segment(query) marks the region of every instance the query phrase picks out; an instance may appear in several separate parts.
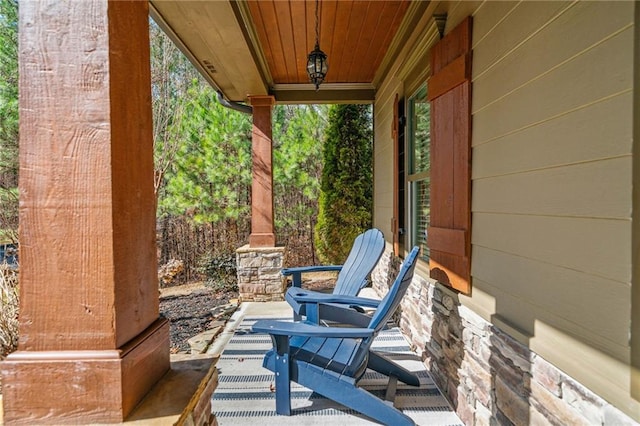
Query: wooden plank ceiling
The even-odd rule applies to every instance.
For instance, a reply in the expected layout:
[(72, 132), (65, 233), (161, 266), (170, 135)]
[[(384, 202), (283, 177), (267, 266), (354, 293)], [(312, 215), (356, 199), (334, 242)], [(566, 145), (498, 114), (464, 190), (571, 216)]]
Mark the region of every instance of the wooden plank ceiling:
[[(400, 24), (409, 5), (408, 1), (323, 0), (318, 2), (319, 20), (320, 48), (328, 55), (329, 71), (324, 82), (331, 83), (371, 83), (378, 68)], [(272, 79), (274, 84), (304, 84), (309, 82), (306, 72), (307, 55), (315, 46), (315, 11), (316, 3), (312, 1), (254, 0), (248, 2), (249, 8)]]
[(319, 0), (319, 19), (320, 47), (328, 56), (329, 69), (325, 82), (318, 93), (309, 82), (306, 72), (307, 55), (315, 46), (315, 1), (285, 0), (218, 0), (200, 1), (178, 0), (150, 0), (151, 16), (172, 39), (212, 85), (231, 101), (246, 101), (249, 95), (273, 94), (278, 102), (372, 101), (374, 94), (374, 79), (410, 5), (411, 1), (353, 0)]

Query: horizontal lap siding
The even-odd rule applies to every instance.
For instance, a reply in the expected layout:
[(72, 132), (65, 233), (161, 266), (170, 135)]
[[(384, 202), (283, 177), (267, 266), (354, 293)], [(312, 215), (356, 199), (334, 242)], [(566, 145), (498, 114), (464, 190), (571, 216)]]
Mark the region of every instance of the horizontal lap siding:
[(395, 96), (402, 88), (400, 80), (396, 80), (395, 82), (387, 85), (378, 92), (374, 106), (374, 219), (374, 226), (381, 230), (385, 236), (386, 241), (392, 242), (391, 220), (393, 216), (393, 146), (392, 134), (393, 106)]
[[(445, 32), (447, 33), (460, 24), (463, 20), (469, 16), (473, 16), (476, 11), (485, 2), (478, 0), (463, 0), (459, 1), (452, 1), (446, 11), (446, 15), (447, 15)], [(473, 24), (475, 27), (475, 22)]]
[[(626, 341), (628, 337), (626, 328), (630, 314), (628, 309), (620, 309), (620, 302), (630, 297), (630, 286), (609, 279), (571, 269), (561, 267), (530, 258), (517, 256), (513, 254), (476, 246), (473, 254), (478, 263), (501, 265), (506, 266), (485, 271), (482, 279), (478, 278), (473, 283), (478, 287), (492, 293), (498, 293), (504, 298), (517, 298), (527, 305), (526, 310), (531, 313), (537, 313), (538, 317), (531, 318), (528, 314), (520, 317), (523, 313), (520, 308), (510, 303), (500, 307), (502, 316), (510, 319), (516, 326), (529, 335), (535, 335), (535, 319), (554, 324), (562, 323), (564, 330), (575, 335), (586, 335), (585, 330), (589, 330), (589, 343), (602, 350), (612, 352), (619, 359), (626, 359)], [(517, 294), (513, 294), (513, 286), (521, 289)], [(611, 317), (609, 321), (602, 321), (603, 316)], [(527, 285), (532, 281), (536, 281), (536, 286)], [(581, 294), (585, 296), (579, 299), (574, 294)], [(610, 316), (610, 312), (619, 312), (617, 315)], [(603, 294), (602, 288), (608, 288), (607, 292)]]
[(631, 201), (628, 185), (612, 185), (612, 182), (631, 182), (631, 158), (626, 156), (585, 163), (579, 163), (504, 175), (475, 180), (473, 188), (474, 211), (479, 212), (511, 213), (516, 214), (614, 218), (628, 221), (631, 208)]
[[(633, 32), (631, 27), (602, 44), (598, 45), (554, 69), (549, 73), (542, 75), (487, 105), (476, 109), (481, 102), (477, 97), (473, 112), (478, 121), (474, 125), (474, 147), (542, 123), (573, 111), (629, 92), (631, 88), (631, 65), (632, 57), (623, 53), (631, 51)], [(482, 87), (483, 81), (474, 82), (474, 92), (477, 85)], [(507, 74), (502, 78), (496, 78), (497, 83), (507, 78)], [(500, 66), (491, 72), (501, 72)], [(535, 51), (534, 55), (543, 54)]]
[(484, 24), (478, 23), (479, 29), (474, 28), (474, 35), (473, 40), (474, 54), (473, 73), (474, 81), (481, 75), (496, 67), (523, 48), (528, 49), (524, 44), (538, 36), (543, 29), (556, 19), (559, 13), (571, 5), (570, 2), (552, 1), (548, 2), (524, 2), (517, 4), (506, 1), (504, 5), (485, 3), (478, 9), (473, 22), (487, 20)]
[[(502, 315), (494, 314), (493, 322), (500, 326), (499, 320), (506, 319), (512, 326), (519, 327), (524, 333), (528, 332), (522, 326), (530, 327), (533, 332), (528, 344), (532, 350), (609, 402), (616, 404), (621, 410), (626, 406), (633, 406), (637, 403), (630, 398), (628, 390), (619, 385), (629, 383), (630, 377), (627, 348), (612, 345), (603, 338), (598, 336), (590, 340), (584, 338), (582, 325), (575, 324), (560, 315), (563, 311), (552, 312), (535, 305), (536, 299), (523, 299), (521, 295), (516, 296), (481, 280), (473, 278), (474, 291), (479, 290), (490, 294), (492, 300), (497, 300), (502, 306), (500, 310)], [(513, 324), (511, 318), (517, 318), (522, 324)], [(606, 346), (607, 355), (603, 356), (603, 350)], [(543, 267), (536, 272), (545, 272)], [(479, 253), (474, 250), (473, 257)], [(597, 318), (589, 322), (594, 323)], [(587, 316), (586, 311), (582, 317)]]
[[(632, 112), (630, 108), (632, 101), (631, 93), (625, 93), (618, 96), (595, 103), (520, 131), (474, 147), (472, 175), (474, 182), (482, 179), (574, 164), (591, 162), (595, 159), (619, 158), (623, 156), (630, 156), (632, 139), (631, 130)], [(606, 120), (593, 119), (605, 116)], [(621, 111), (611, 115), (610, 111)], [(573, 137), (567, 138), (568, 133)]]
[[(494, 214), (478, 213), (474, 215), (472, 244), (513, 254), (522, 257), (530, 258), (548, 264), (584, 272), (606, 278), (627, 285), (630, 281), (629, 253), (631, 249), (630, 234), (630, 224), (626, 221), (617, 220), (527, 215), (523, 214)], [(509, 265), (478, 265), (474, 263), (474, 270), (482, 279), (483, 269)], [(512, 290), (515, 294), (524, 291), (514, 286)], [(579, 299), (585, 296), (577, 292), (572, 296)], [(525, 282), (526, 285), (537, 286), (536, 282)], [(609, 290), (603, 287), (603, 293)]]
[(462, 300), (479, 313), (492, 312), (491, 316), (523, 332), (530, 348), (617, 406), (635, 410), (638, 404), (629, 397), (629, 324), (631, 313), (631, 240), (633, 3), (629, 2), (485, 2), (474, 13), (472, 172), (472, 271), (474, 296)]

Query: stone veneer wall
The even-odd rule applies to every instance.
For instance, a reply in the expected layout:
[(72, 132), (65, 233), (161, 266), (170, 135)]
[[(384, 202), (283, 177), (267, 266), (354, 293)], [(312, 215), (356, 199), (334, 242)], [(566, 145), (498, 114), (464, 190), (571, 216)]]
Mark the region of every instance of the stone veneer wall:
[(286, 283), (281, 274), (284, 262), (284, 247), (253, 248), (246, 245), (236, 250), (237, 271), (239, 294), (241, 300), (248, 301), (279, 301), (284, 300), (284, 291), (286, 287)]
[[(631, 425), (637, 423), (498, 328), (458, 302), (457, 294), (442, 286), (426, 280), (416, 274), (397, 314), (397, 320), (406, 337), (422, 358), (437, 384), (455, 408), (458, 415), (466, 425), (547, 425)], [(372, 275), (373, 287), (380, 295), (385, 294), (399, 266), (399, 261), (387, 249)]]

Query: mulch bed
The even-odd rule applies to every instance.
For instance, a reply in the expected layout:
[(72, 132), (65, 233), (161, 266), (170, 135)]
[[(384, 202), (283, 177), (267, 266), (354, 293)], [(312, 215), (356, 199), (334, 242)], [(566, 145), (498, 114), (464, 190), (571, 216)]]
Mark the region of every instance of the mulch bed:
[[(188, 339), (210, 328), (213, 320), (212, 311), (215, 307), (227, 304), (230, 300), (238, 297), (238, 292), (218, 292), (205, 287), (195, 289), (191, 292), (166, 295), (160, 297), (160, 313), (170, 321), (170, 344), (172, 353), (184, 351), (189, 351)], [(320, 278), (304, 279), (303, 287), (316, 291), (331, 292), (334, 284), (335, 279)]]
[(218, 306), (227, 304), (231, 299), (239, 297), (237, 292), (216, 292), (210, 289), (200, 289), (188, 294), (178, 294), (161, 297), (160, 302), (160, 313), (170, 321), (170, 344), (172, 353), (189, 350), (188, 339), (210, 328), (210, 326), (213, 320), (212, 309)]

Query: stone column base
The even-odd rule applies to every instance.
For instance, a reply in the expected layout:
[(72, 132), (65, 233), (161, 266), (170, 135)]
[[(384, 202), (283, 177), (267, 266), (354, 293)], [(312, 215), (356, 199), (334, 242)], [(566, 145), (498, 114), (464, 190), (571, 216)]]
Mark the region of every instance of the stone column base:
[(284, 262), (284, 247), (252, 247), (246, 245), (236, 250), (237, 270), (239, 293), (240, 298), (245, 301), (279, 301), (284, 300), (284, 292), (286, 288), (286, 282), (281, 274), (281, 272)]
[(161, 317), (138, 336), (121, 348), (112, 350), (30, 351), (18, 351), (11, 354), (0, 365), (3, 381), (4, 423), (9, 425), (101, 423), (120, 423), (169, 368), (169, 322)]

